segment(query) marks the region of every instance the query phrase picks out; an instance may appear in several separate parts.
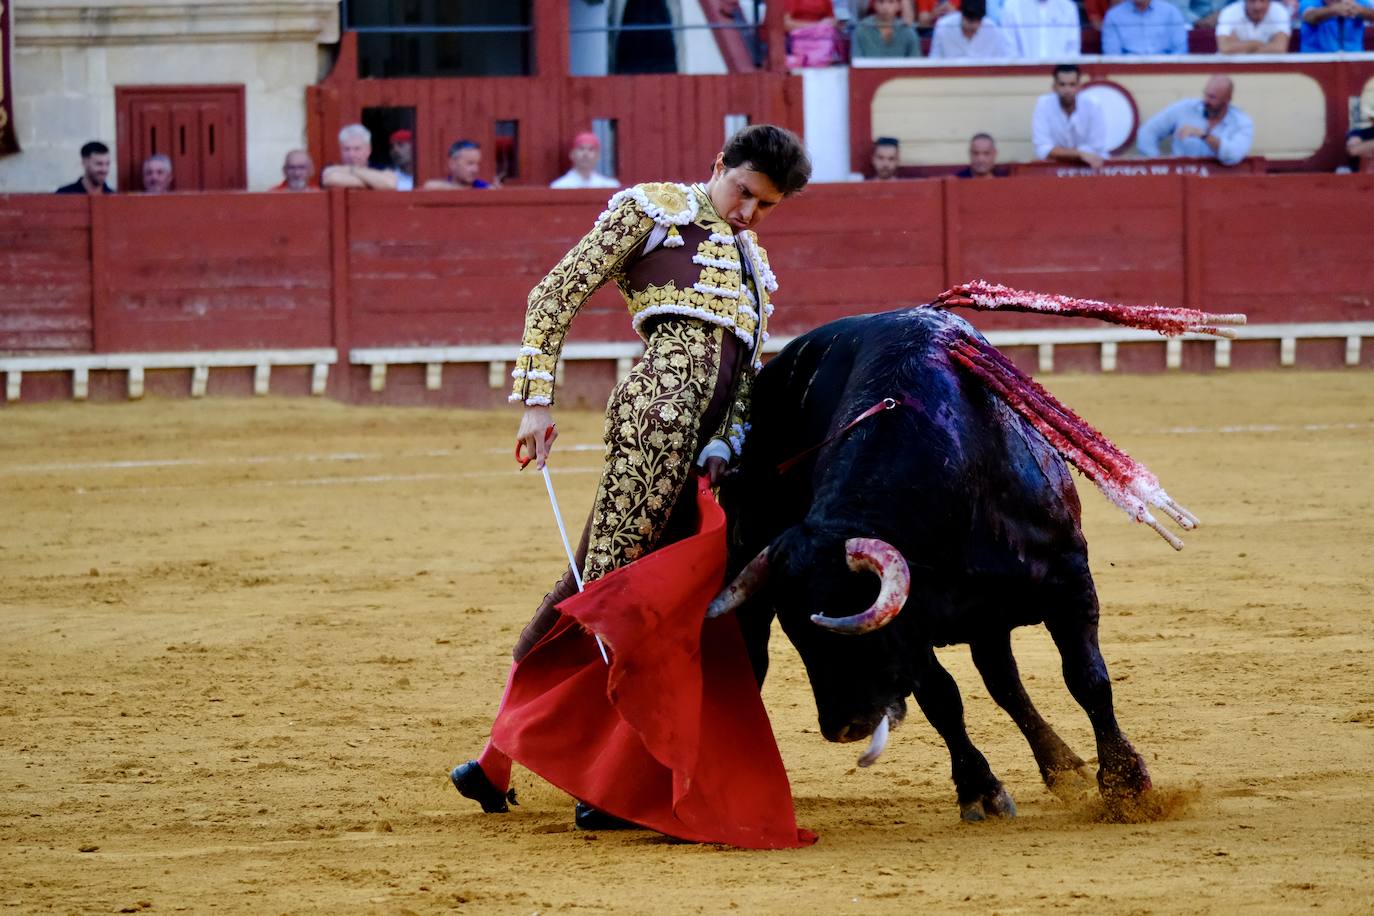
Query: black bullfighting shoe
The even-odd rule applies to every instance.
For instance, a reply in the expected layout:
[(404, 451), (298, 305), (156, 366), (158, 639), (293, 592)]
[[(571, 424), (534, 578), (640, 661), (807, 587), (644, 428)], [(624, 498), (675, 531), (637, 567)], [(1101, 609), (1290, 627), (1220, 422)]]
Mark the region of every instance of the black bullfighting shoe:
[(518, 804), (514, 789), (509, 789), (504, 793), (492, 784), (477, 761), (473, 760), (457, 766), (451, 771), (450, 778), (454, 786), (463, 796), (478, 802), (485, 813), (504, 813), (509, 811), (508, 804)]
[(577, 828), (590, 831), (611, 830), (625, 830), (644, 829), (632, 822), (616, 817), (598, 809), (584, 802), (578, 802), (575, 806), (575, 815), (574, 820)]

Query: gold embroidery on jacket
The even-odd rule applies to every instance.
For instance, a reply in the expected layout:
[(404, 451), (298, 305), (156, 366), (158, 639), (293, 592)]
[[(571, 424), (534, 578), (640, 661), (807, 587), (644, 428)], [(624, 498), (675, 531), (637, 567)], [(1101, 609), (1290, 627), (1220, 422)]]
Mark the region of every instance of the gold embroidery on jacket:
[(616, 388), (608, 404), (605, 425), (606, 463), (593, 507), (590, 538), (584, 576), (589, 582), (655, 549), (692, 470), (701, 419), (708, 406), (718, 377), (723, 329), (690, 322), (666, 322), (655, 329), (644, 357)]
[[(627, 303), (636, 332), (648, 317), (669, 314), (689, 316), (727, 328), (753, 348), (766, 339), (770, 290), (775, 287), (764, 250), (751, 235), (739, 247), (729, 224), (716, 213), (702, 188), (662, 183), (641, 185), (619, 192), (612, 199), (613, 207), (602, 214), (593, 228), (531, 292), (520, 354), (515, 366), (512, 399), (531, 404), (552, 404), (553, 379), (568, 326), (586, 298), (607, 281), (615, 281)], [(647, 239), (655, 224), (670, 229), (691, 222), (709, 232), (698, 245), (694, 262), (701, 266), (694, 285), (680, 289), (672, 282), (639, 290), (626, 289), (624, 277), (627, 257)], [(751, 269), (761, 275), (757, 297), (743, 275), (738, 263), (752, 248)]]

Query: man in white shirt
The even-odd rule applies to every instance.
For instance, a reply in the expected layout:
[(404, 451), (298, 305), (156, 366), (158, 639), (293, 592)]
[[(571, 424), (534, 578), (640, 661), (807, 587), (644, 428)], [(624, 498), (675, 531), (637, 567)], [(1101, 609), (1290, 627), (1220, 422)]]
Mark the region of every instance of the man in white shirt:
[(1286, 53), (1289, 48), (1291, 29), (1290, 15), (1284, 4), (1273, 0), (1238, 0), (1223, 8), (1219, 15), (1215, 31), (1218, 51), (1225, 54), (1266, 53)]
[(1060, 59), (1079, 56), (1081, 52), (1081, 34), (1078, 10), (1073, 0), (1006, 0), (1002, 8), (1000, 24), (1015, 57), (1031, 60)]
[(590, 132), (581, 132), (573, 140), (569, 155), (573, 168), (551, 183), (550, 187), (556, 189), (609, 188), (619, 188), (620, 184), (615, 178), (605, 176), (594, 170), (600, 156), (600, 144), (595, 134)]
[(1076, 65), (1058, 65), (1053, 72), (1053, 91), (1038, 98), (1032, 121), (1032, 141), (1037, 158), (1083, 163), (1092, 168), (1100, 168), (1108, 155), (1105, 137), (1105, 121), (1099, 109), (1087, 98), (1080, 99), (1081, 71)]
[(961, 9), (942, 16), (936, 23), (929, 56), (933, 59), (946, 58), (996, 59), (1009, 57), (1011, 52), (1004, 36), (998, 26), (986, 18), (986, 0), (963, 0)]

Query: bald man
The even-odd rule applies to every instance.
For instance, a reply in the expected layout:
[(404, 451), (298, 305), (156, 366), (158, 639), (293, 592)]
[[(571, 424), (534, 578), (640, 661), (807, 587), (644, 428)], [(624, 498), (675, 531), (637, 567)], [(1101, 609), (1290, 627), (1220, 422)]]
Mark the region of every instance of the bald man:
[(1237, 164), (1248, 155), (1253, 139), (1253, 123), (1250, 117), (1231, 103), (1233, 84), (1229, 77), (1217, 75), (1208, 79), (1201, 99), (1187, 99), (1174, 103), (1145, 122), (1138, 131), (1137, 145), (1142, 156), (1160, 157), (1160, 142), (1169, 138), (1172, 156), (1213, 159), (1226, 166)]

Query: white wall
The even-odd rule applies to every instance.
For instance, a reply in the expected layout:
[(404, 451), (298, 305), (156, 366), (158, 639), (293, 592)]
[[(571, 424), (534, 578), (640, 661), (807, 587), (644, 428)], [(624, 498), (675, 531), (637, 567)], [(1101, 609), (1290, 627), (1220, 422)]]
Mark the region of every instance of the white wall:
[(114, 90), (118, 85), (244, 84), (249, 189), (260, 190), (279, 183), (282, 158), (289, 149), (303, 145), (305, 137), (305, 89), (322, 77), (320, 45), (338, 40), (338, 4), (332, 0), (250, 0), (229, 6), (207, 0), (147, 0), (137, 5), (106, 2), (75, 6), (47, 0), (20, 0), (14, 11), (15, 48), (12, 63), (15, 124), (22, 153), (0, 158), (0, 192), (47, 192), (80, 176), (79, 146), (95, 138), (116, 149)]

